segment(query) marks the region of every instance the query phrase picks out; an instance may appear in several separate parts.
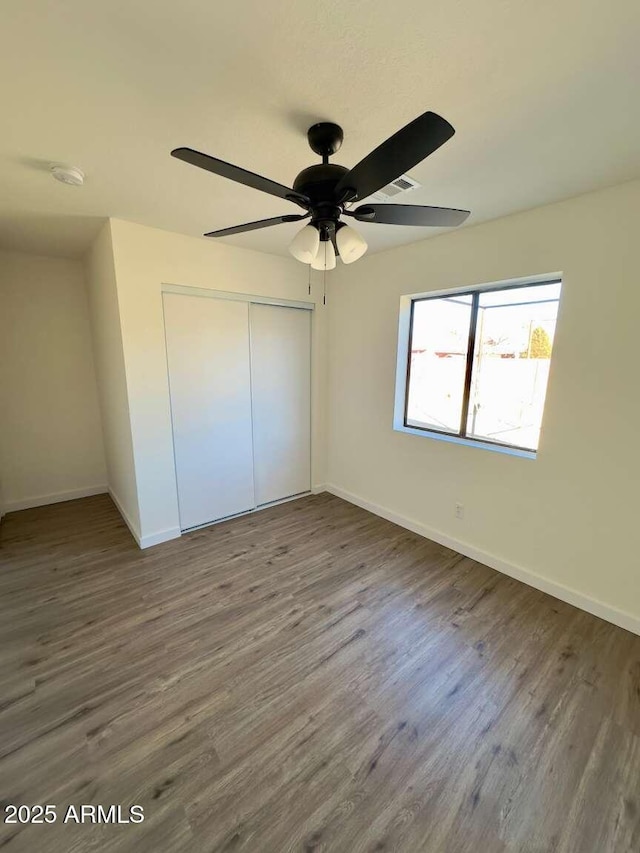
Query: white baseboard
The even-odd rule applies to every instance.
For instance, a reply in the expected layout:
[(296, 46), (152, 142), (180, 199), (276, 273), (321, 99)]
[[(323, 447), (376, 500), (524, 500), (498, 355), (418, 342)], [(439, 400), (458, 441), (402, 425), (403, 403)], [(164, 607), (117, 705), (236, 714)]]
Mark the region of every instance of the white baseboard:
[(4, 513), (6, 513), (43, 506), (96, 495), (106, 493), (108, 490), (106, 484), (76, 489), (50, 494), (37, 496), (15, 501), (6, 501), (4, 508)]
[(311, 491), (312, 494), (318, 494), (327, 491), (328, 488), (326, 484), (318, 484), (312, 486)]
[(134, 539), (140, 547), (140, 534), (137, 527), (124, 509), (120, 500), (111, 488), (109, 488), (108, 492), (112, 500)]
[(144, 549), (180, 537), (181, 533), (180, 528), (172, 528), (143, 536), (142, 537), (137, 527), (124, 509), (121, 502), (113, 491), (109, 489), (110, 496), (140, 549)]
[(169, 541), (181, 537), (181, 530), (178, 526), (174, 528), (171, 528), (141, 537), (138, 542), (140, 548), (143, 549)]
[(471, 544), (454, 538), (414, 520), (401, 515), (331, 484), (327, 484), (325, 488), (330, 493), (411, 531), (520, 581), (622, 628), (640, 635), (640, 617), (610, 605), (523, 567), (512, 564), (497, 556), (477, 548)]

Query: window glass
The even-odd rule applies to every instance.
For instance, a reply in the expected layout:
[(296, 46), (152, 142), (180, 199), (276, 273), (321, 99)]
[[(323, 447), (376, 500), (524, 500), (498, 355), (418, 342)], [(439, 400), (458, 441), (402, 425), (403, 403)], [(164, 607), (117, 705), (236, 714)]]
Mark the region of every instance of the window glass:
[(529, 449), (537, 449), (540, 434), (558, 307), (558, 297), (549, 300), (550, 287), (532, 287), (479, 295), (476, 339), (466, 432), (469, 437), (489, 440)]
[(459, 430), (461, 421), (472, 302), (471, 295), (457, 298), (432, 299), (415, 302), (413, 310), (409, 392), (407, 404), (407, 424), (448, 432)]

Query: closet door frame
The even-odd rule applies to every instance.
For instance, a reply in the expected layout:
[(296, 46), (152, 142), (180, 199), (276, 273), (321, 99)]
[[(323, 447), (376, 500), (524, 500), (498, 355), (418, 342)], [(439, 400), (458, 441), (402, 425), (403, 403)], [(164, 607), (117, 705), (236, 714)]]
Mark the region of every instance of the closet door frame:
[[(230, 291), (225, 291), (168, 283), (161, 283), (161, 301), (165, 293), (216, 299), (262, 304), (292, 308), (314, 312), (316, 305), (312, 302), (292, 300)], [(310, 446), (310, 465), (313, 458), (313, 371), (314, 367), (313, 350), (314, 323), (310, 322), (310, 362), (311, 368), (310, 385), (310, 421), (311, 425)], [(294, 500), (299, 496), (295, 495), (263, 506), (259, 506), (241, 513), (241, 515), (259, 511), (269, 506)], [(163, 322), (163, 332), (165, 336), (165, 349), (167, 384), (169, 394), (169, 370), (166, 334)], [(175, 447), (173, 431), (173, 422), (171, 418), (171, 429), (172, 447), (174, 455), (174, 470), (176, 474), (176, 494), (178, 488), (175, 461)], [(203, 527), (229, 520), (224, 518), (199, 525)]]
[(161, 292), (195, 296), (206, 298), (225, 299), (244, 302), (274, 305), (312, 311), (315, 309), (315, 303), (311, 302), (291, 300), (251, 294), (215, 290), (190, 286), (162, 283)]

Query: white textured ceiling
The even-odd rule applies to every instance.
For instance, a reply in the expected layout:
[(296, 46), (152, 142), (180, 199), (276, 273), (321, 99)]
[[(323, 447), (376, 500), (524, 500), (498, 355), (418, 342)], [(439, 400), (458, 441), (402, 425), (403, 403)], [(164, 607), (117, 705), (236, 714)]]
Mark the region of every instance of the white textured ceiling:
[[(470, 224), (640, 176), (640, 112), (638, 108), (640, 5), (636, 0), (479, 0), (470, 3), (459, 0), (235, 0), (229, 3), (218, 0), (3, 0), (0, 12), (0, 247), (64, 255), (83, 253), (103, 217), (112, 216), (190, 234), (298, 210), (294, 206), (191, 167), (168, 156), (171, 148), (188, 145), (290, 185), (298, 171), (318, 160), (306, 144), (306, 127), (322, 119), (342, 124), (346, 140), (335, 161), (349, 167), (403, 125), (429, 108), (441, 114), (457, 128), (454, 138), (410, 173), (424, 186), (406, 196), (406, 202), (471, 208)], [(372, 251), (421, 239), (436, 230), (362, 224)], [(297, 225), (287, 225), (229, 238), (229, 243), (282, 254)], [(77, 165), (88, 176), (84, 188), (69, 188), (53, 181), (46, 171), (51, 161)]]

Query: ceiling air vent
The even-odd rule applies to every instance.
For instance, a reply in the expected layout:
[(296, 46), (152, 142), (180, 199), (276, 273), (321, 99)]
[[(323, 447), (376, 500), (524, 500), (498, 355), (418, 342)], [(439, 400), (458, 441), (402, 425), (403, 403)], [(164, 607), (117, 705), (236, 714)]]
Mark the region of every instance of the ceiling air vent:
[(382, 202), (388, 201), (400, 194), (408, 192), (421, 186), (417, 181), (407, 175), (401, 175), (401, 176), (373, 194), (369, 198), (371, 201)]

